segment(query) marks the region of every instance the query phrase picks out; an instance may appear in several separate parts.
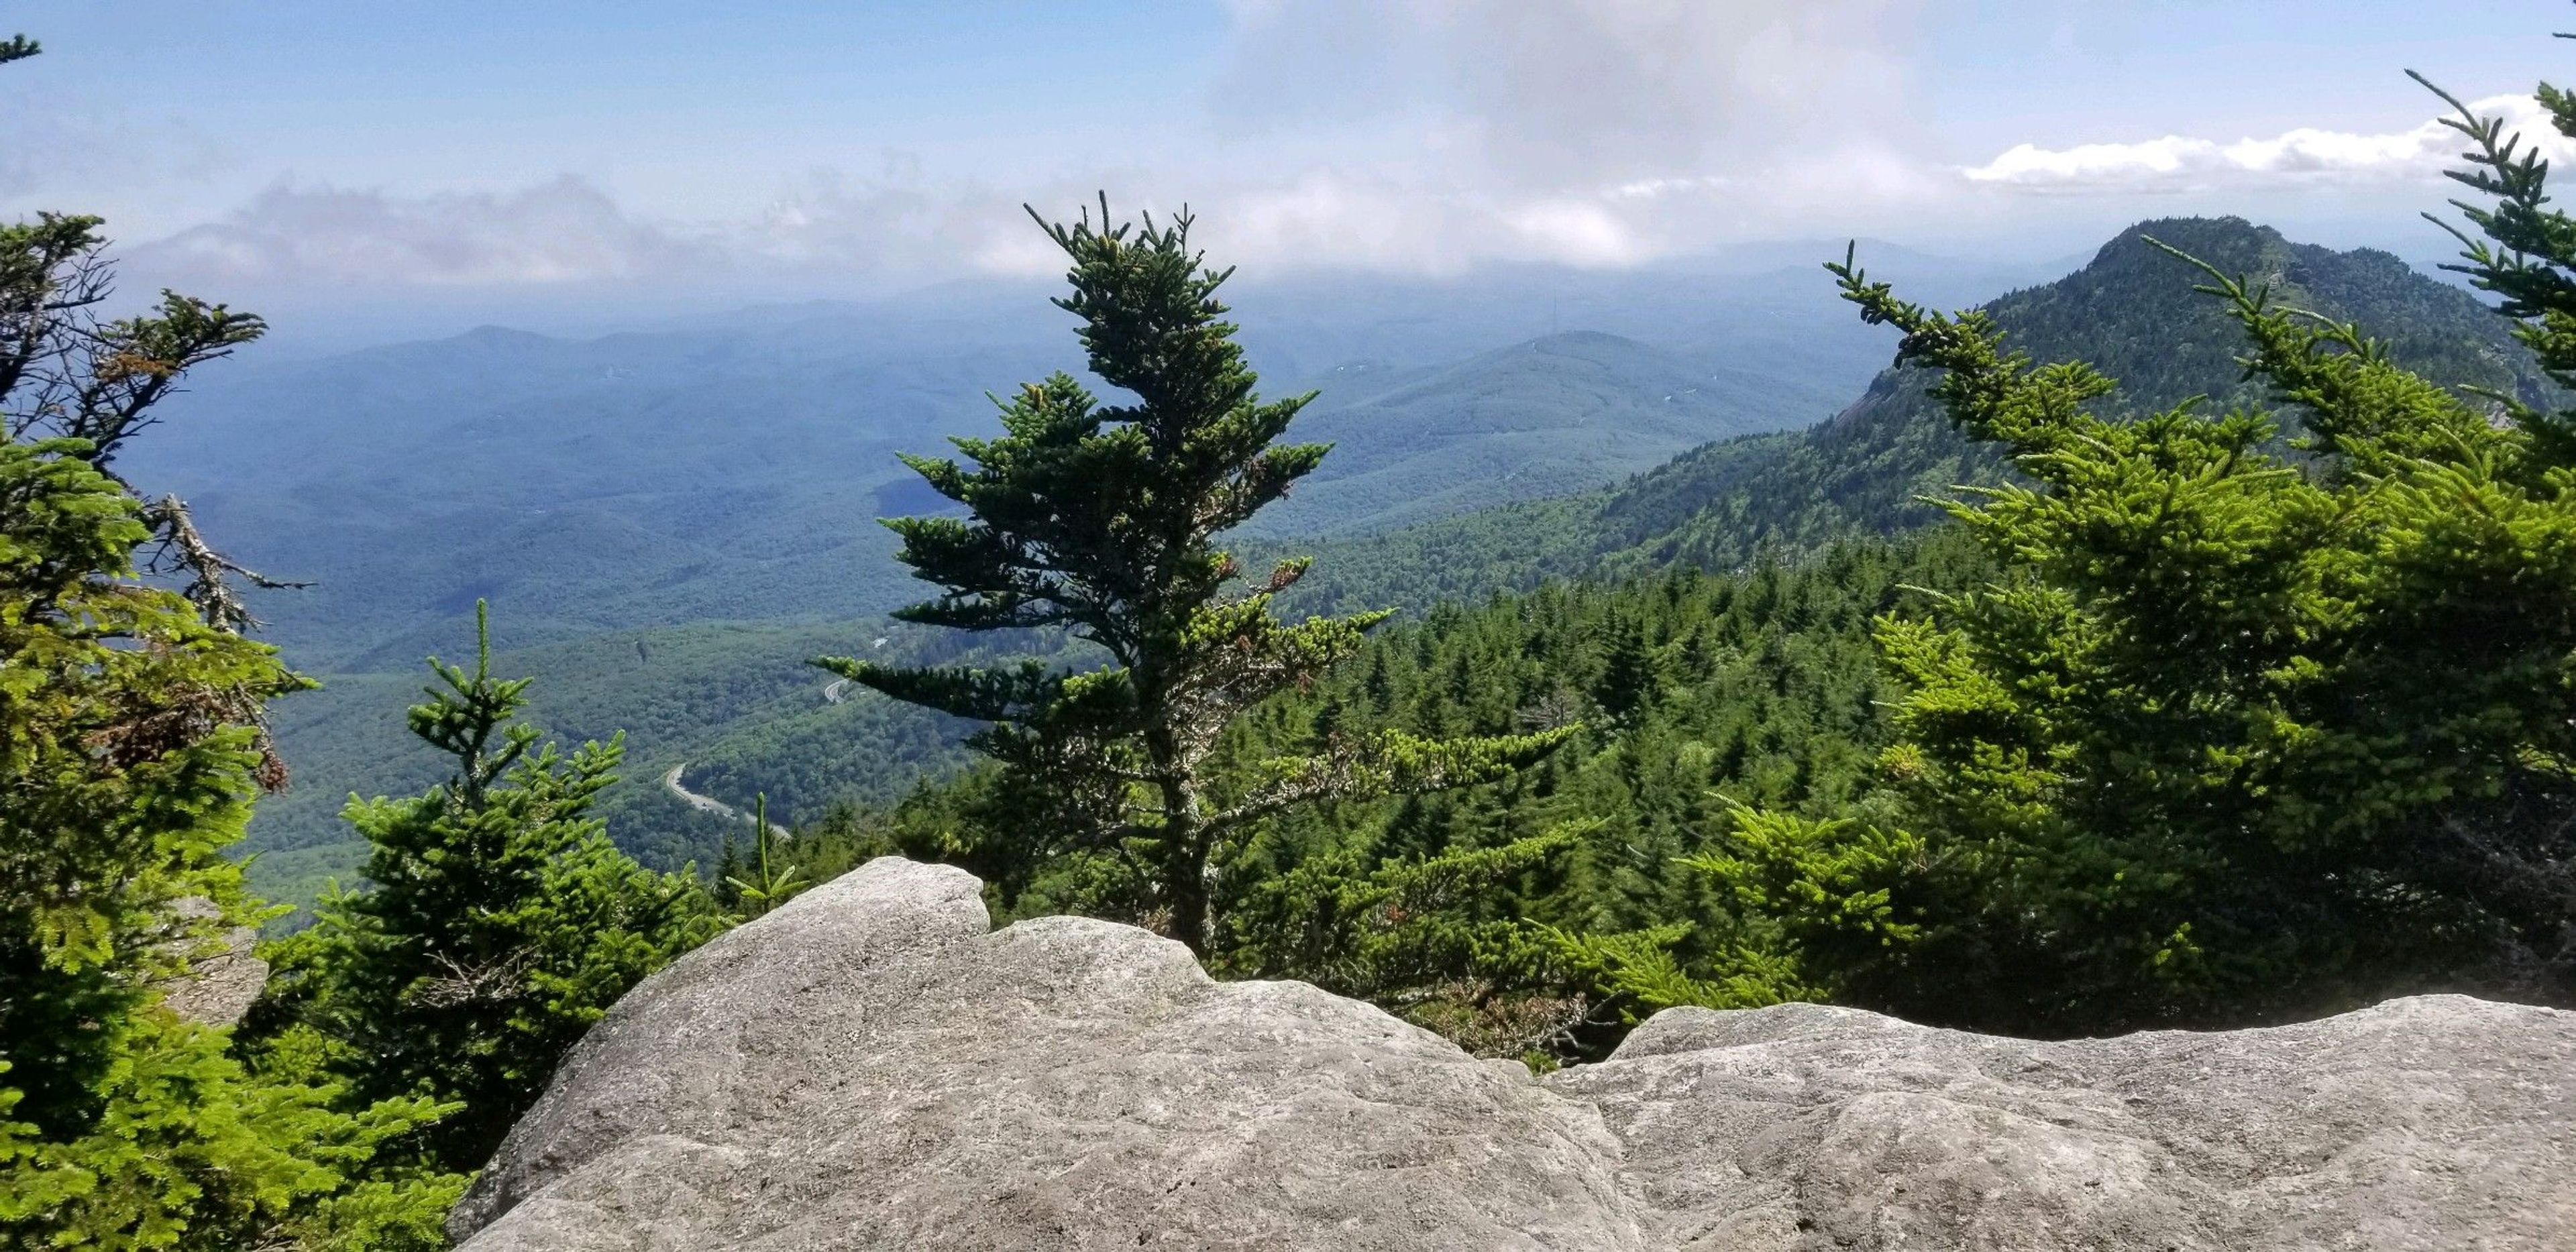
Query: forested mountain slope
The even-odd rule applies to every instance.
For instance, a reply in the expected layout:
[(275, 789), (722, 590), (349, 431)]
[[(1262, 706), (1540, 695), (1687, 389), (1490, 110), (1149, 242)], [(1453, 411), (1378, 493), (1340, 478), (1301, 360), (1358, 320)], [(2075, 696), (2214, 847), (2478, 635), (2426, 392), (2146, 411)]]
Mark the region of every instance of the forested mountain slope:
[[(248, 843), (264, 890), (301, 901), (323, 877), (353, 873), (358, 847), (336, 814), (347, 794), (426, 787), (437, 764), (401, 728), (426, 655), (467, 651), (475, 601), (489, 599), (502, 665), (532, 675), (538, 720), (574, 739), (631, 731), (628, 775), (603, 800), (621, 841), (663, 863), (712, 849), (716, 823), (665, 794), (660, 773), (686, 758), (692, 787), (742, 805), (766, 789), (786, 819), (813, 820), (837, 800), (883, 800), (918, 776), (920, 726), (880, 726), (874, 700), (827, 706), (806, 657), (857, 651), (890, 630), (879, 614), (916, 596), (876, 518), (943, 507), (895, 457), (992, 424), (987, 394), (1079, 362), (1078, 348), (1041, 290), (989, 285), (939, 289), (899, 303), (789, 305), (579, 341), (494, 328), (323, 359), (213, 372), (173, 405), (188, 410), (131, 458), (137, 479), (178, 491), (245, 564), (319, 585), (260, 598), (264, 635), (325, 686), (277, 705), (277, 733), (297, 786), (259, 809)], [(1322, 393), (1298, 433), (1341, 445), (1285, 520), (1287, 531), (1354, 532), (1614, 481), (1714, 436), (1811, 422), (1867, 377), (1877, 348), (1820, 285), (1766, 262), (1683, 273), (1599, 274), (1532, 269), (1437, 280), (1314, 278), (1239, 294), (1269, 394)], [(1943, 291), (1980, 291), (2007, 272), (1908, 254), (1901, 268)], [(1548, 334), (1561, 320), (1593, 330)]]
[[(2376, 255), (2299, 248), (2241, 221), (2151, 223), (2116, 240), (2081, 274), (1996, 303), (2035, 357), (2097, 361), (2106, 372), (1995, 369), (1983, 321), (1945, 328), (1854, 278), (1851, 290), (1974, 379), (1955, 412), (1986, 439), (2051, 455), (2024, 465), (2053, 484), (2049, 500), (1884, 537), (1931, 513), (1906, 495), (2006, 471), (1969, 455), (1911, 378), (1885, 378), (1839, 420), (1811, 433), (1721, 444), (1607, 494), (1514, 507), (1438, 528), (1377, 602), (1431, 606), (1313, 683), (1279, 693), (1232, 727), (1224, 795), (1257, 795), (1279, 761), (1389, 739), (1561, 732), (1554, 755), (1474, 789), (1309, 806), (1268, 819), (1216, 864), (1221, 901), (1211, 965), (1234, 976), (1311, 978), (1500, 1053), (1616, 1029), (1577, 1011), (1596, 976), (1642, 1004), (1745, 1005), (1854, 987), (1797, 981), (1817, 952), (1886, 977), (1866, 992), (1929, 1020), (2008, 1019), (2031, 1031), (2215, 1020), (2218, 1012), (2286, 1012), (2464, 977), (2532, 987), (2565, 949), (2547, 874), (2498, 879), (2489, 905), (2376, 884), (2480, 879), (2494, 845), (2458, 833), (2512, 828), (2536, 865), (2561, 866), (2563, 754), (2501, 747), (2485, 759), (2549, 774), (2549, 783), (2414, 793), (2459, 802), (2460, 820), (2370, 845), (2274, 836), (2369, 810), (2368, 790), (2448, 765), (2454, 731), (2529, 696), (2548, 735), (2567, 725), (2546, 703), (2566, 658), (2564, 601), (2519, 547), (2551, 526), (2497, 465), (2543, 442), (2442, 386), (2540, 391), (2539, 372), (2476, 301)], [(944, 856), (990, 876), (1007, 911), (1146, 916), (1105, 854), (1013, 863), (1026, 828), (1006, 764), (921, 793), (878, 830), (814, 831), (799, 854), (836, 866), (888, 848)], [(2310, 480), (2261, 419), (2124, 421), (2201, 394), (2215, 405), (2268, 409), (2234, 358), (2262, 342), (2264, 378), (2299, 379), (2344, 458)], [(2340, 360), (2292, 317), (2195, 296), (2192, 269), (2146, 244), (2150, 233), (2264, 282), (2280, 303), (2385, 329), (2394, 359)], [(1957, 873), (2004, 881), (1961, 893), (1953, 944), (1899, 971), (1887, 954), (1922, 937), (1910, 917), (1942, 915), (1934, 876)], [(2459, 661), (2526, 611), (2542, 637), (2521, 670)], [(2345, 610), (2348, 584), (2438, 601), (2383, 620)], [(1458, 603), (1458, 591), (1553, 570), (1591, 574)], [(2126, 372), (2102, 416), (2063, 413), (2111, 374)], [(2067, 980), (2064, 934), (2093, 945), (2085, 979)], [(2278, 827), (2239, 824), (2288, 780)], [(2460, 711), (2434, 732), (2401, 721), (2445, 700)], [(2342, 665), (2348, 686), (2278, 698)], [(1970, 831), (1948, 846), (1918, 832), (1938, 819)], [(2336, 652), (2347, 619), (2368, 665)], [(1936, 811), (1922, 797), (1940, 786), (1967, 797)]]
[[(992, 394), (1079, 364), (1078, 346), (1040, 288), (994, 285), (928, 292), (910, 300), (750, 310), (680, 326), (569, 340), (495, 328), (298, 363), (227, 362), (172, 403), (180, 415), (130, 457), (139, 477), (189, 497), (212, 533), (251, 566), (319, 585), (262, 603), (269, 637), (306, 671), (344, 674), (405, 668), (466, 632), (475, 600), (489, 599), (504, 648), (565, 641), (600, 632), (716, 620), (835, 620), (880, 613), (911, 598), (877, 518), (926, 505), (896, 453), (941, 451), (948, 436), (993, 430)], [(1320, 388), (1311, 436), (1345, 442), (1316, 481), (1323, 494), (1293, 524), (1314, 533), (1376, 528), (1536, 495), (1601, 487), (1714, 437), (1812, 423), (1867, 377), (1878, 349), (1819, 284), (1783, 273), (1587, 274), (1521, 272), (1439, 281), (1351, 280), (1242, 291), (1240, 313), (1270, 395)], [(1914, 257), (1904, 267), (1951, 289), (1993, 279)], [(1600, 337), (1547, 339), (1560, 316)]]
[[(1939, 516), (1922, 498), (1997, 478), (2003, 467), (1951, 431), (1926, 394), (1927, 378), (1881, 373), (1858, 401), (1811, 431), (1721, 441), (1693, 450), (1612, 490), (1465, 515), (1329, 548), (1308, 593), (1318, 602), (1418, 605), (1561, 576), (1638, 574), (1676, 564), (1735, 569), (1764, 547), (1790, 553), (1849, 536), (1894, 533)], [(2144, 222), (2110, 241), (2086, 267), (2055, 282), (2005, 295), (1987, 306), (2020, 349), (2041, 360), (2088, 358), (2123, 385), (2105, 404), (2113, 411), (2146, 412), (2204, 395), (2212, 408), (2263, 402), (2237, 365), (2243, 338), (2218, 301), (2192, 290), (2203, 276), (2145, 241), (2151, 237), (2271, 286), (2279, 300), (2388, 338), (2397, 360), (2445, 383), (2536, 395), (2547, 385), (2528, 355), (2474, 298), (2376, 250), (2342, 252), (2290, 242), (2269, 228), (2228, 217)]]
[(1583, 491), (1663, 462), (1676, 452), (1718, 438), (1804, 426), (1814, 415), (1829, 413), (1848, 393), (1840, 372), (1829, 368), (1803, 375), (1784, 373), (1776, 361), (1703, 364), (1622, 336), (1582, 330), (1545, 336), (1443, 367), (1402, 370), (1361, 365), (1338, 369), (1320, 380), (1321, 396), (1298, 420), (1297, 437), (1335, 445), (1315, 479), (1256, 522), (1263, 535), (1314, 536), (1380, 529), (1430, 520), (1481, 507)]
[[(686, 761), (690, 787), (748, 800), (755, 788), (728, 787), (724, 762), (752, 751), (768, 766), (757, 786), (779, 794), (781, 816), (798, 814), (795, 801), (808, 794), (880, 801), (896, 799), (928, 763), (944, 760), (954, 738), (935, 716), (876, 700), (829, 701), (822, 692), (827, 678), (804, 663), (819, 652), (870, 648), (882, 623), (855, 627), (723, 625), (647, 628), (513, 651), (494, 658), (498, 672), (534, 676), (532, 717), (569, 742), (626, 734), (627, 766), (603, 805), (617, 835), (629, 848), (658, 863), (677, 865), (717, 843), (724, 824), (692, 812), (659, 785), (664, 771)], [(294, 771), (292, 789), (262, 802), (244, 850), (259, 854), (251, 875), (273, 898), (308, 903), (324, 879), (350, 879), (365, 851), (338, 813), (350, 793), (401, 794), (437, 783), (443, 764), (404, 729), (405, 708), (420, 699), (428, 671), (413, 667), (402, 672), (332, 676), (323, 690), (278, 703), (273, 726)], [(471, 638), (445, 641), (434, 651), (450, 659), (471, 650)]]
[[(1301, 977), (1342, 993), (1379, 999), (1417, 1023), (1511, 1056), (1565, 1004), (1528, 988), (1565, 975), (1561, 961), (1493, 940), (1495, 931), (1533, 922), (1571, 933), (1641, 934), (1704, 915), (1711, 888), (1705, 876), (1675, 871), (1674, 859), (1706, 850), (1738, 803), (1821, 817), (1871, 817), (1880, 803), (1876, 757), (1889, 741), (1888, 702), (1895, 698), (1872, 637), (1882, 614), (1920, 615), (1930, 593), (1955, 592), (1993, 577), (1993, 567), (1957, 527), (1940, 526), (1903, 539), (1836, 544), (1798, 564), (1764, 560), (1745, 572), (1674, 571), (1619, 583), (1558, 583), (1473, 604), (1444, 603), (1372, 637), (1361, 653), (1311, 688), (1271, 699), (1229, 733), (1227, 755), (1238, 769), (1344, 737), (1395, 731), (1430, 737), (1509, 734), (1580, 723), (1573, 736), (1546, 759), (1497, 784), (1440, 794), (1315, 806), (1275, 819), (1224, 864), (1227, 922), (1212, 966), (1234, 977)], [(995, 873), (1006, 918), (1101, 908), (1097, 866), (1030, 871), (1009, 859), (1011, 812), (983, 768), (916, 794), (888, 819), (806, 829), (790, 853), (824, 877), (891, 849)], [(1485, 858), (1383, 904), (1363, 887), (1379, 873), (1456, 854)], [(1567, 1027), (1585, 1047), (1616, 1036), (1598, 1022)], [(1376, 953), (1333, 964), (1314, 957), (1346, 945)], [(1523, 984), (1498, 996), (1492, 977)]]

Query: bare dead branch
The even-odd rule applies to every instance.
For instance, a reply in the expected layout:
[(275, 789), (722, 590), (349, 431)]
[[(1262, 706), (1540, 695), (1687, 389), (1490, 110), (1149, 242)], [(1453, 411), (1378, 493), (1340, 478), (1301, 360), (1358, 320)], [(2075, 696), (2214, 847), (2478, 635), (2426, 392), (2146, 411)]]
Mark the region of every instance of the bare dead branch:
[(186, 503), (175, 495), (166, 495), (146, 509), (146, 518), (162, 544), (148, 565), (151, 572), (166, 574), (185, 573), (189, 579), (180, 593), (198, 608), (209, 626), (239, 634), (260, 625), (230, 581), (234, 577), (262, 589), (304, 589), (316, 584), (271, 578), (231, 560), (212, 549), (195, 526)]

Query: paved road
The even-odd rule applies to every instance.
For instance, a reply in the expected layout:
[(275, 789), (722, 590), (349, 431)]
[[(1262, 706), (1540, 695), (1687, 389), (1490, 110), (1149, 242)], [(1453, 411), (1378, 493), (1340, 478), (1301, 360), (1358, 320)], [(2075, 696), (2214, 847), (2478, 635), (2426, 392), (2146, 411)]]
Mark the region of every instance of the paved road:
[[(686, 789), (681, 779), (687, 763), (682, 762), (673, 766), (662, 778), (663, 785), (672, 794), (695, 809), (715, 814), (729, 820), (749, 823), (752, 819), (752, 815), (718, 800)], [(792, 833), (785, 827), (772, 821), (768, 826), (773, 835), (783, 837)]]
[[(669, 792), (693, 808), (735, 821), (750, 822), (752, 817), (741, 810), (705, 795), (688, 790), (681, 781), (687, 762), (674, 765), (663, 777), (662, 783)], [(842, 676), (825, 685), (821, 694), (827, 704), (837, 704), (843, 701), (853, 680)], [(770, 823), (772, 832), (783, 837), (789, 833), (786, 827)], [(872, 647), (882, 648), (889, 640), (881, 637), (873, 641)]]

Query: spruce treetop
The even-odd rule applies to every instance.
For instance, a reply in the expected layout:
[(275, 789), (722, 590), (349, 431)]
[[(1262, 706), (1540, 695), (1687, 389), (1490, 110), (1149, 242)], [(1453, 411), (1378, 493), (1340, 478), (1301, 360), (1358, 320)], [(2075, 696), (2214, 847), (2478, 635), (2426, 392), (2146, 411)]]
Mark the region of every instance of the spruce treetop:
[[(1091, 373), (1140, 402), (1105, 406), (1066, 373), (1029, 385), (1000, 406), (1005, 438), (953, 440), (975, 471), (950, 460), (906, 455), (902, 459), (941, 493), (970, 507), (974, 519), (888, 518), (918, 576), (947, 586), (942, 598), (898, 612), (903, 620), (968, 629), (1070, 625), (1127, 664), (1136, 664), (1148, 630), (1164, 642), (1187, 627), (1179, 606), (1207, 600), (1238, 570), (1211, 541), (1280, 497), (1321, 462), (1329, 444), (1273, 445), (1313, 393), (1263, 403), (1216, 292), (1232, 272), (1212, 270), (1188, 239), (1194, 219), (1185, 211), (1160, 227), (1151, 218), (1110, 227), (1104, 197), (1101, 223), (1040, 224), (1068, 257), (1071, 294), (1051, 301), (1076, 316)], [(1282, 590), (1304, 572), (1302, 561), (1277, 568), (1267, 589)], [(1147, 610), (1140, 616), (1118, 610), (1130, 602)]]

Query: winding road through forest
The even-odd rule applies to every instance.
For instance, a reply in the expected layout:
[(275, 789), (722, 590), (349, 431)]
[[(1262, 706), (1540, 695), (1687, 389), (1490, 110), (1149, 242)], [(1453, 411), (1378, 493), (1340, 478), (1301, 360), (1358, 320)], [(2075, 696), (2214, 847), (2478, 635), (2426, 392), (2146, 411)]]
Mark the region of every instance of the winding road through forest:
[[(662, 777), (662, 784), (670, 793), (695, 809), (733, 821), (748, 823), (754, 819), (752, 815), (712, 797), (690, 791), (683, 785), (682, 778), (687, 762), (683, 761), (671, 767)], [(786, 827), (772, 821), (768, 826), (773, 836), (784, 837), (791, 833)]]
[[(662, 777), (662, 784), (668, 792), (694, 809), (714, 814), (728, 820), (748, 823), (754, 819), (752, 815), (712, 797), (688, 790), (682, 780), (688, 762), (682, 761), (669, 769)], [(843, 677), (826, 684), (822, 689), (822, 698), (828, 704), (840, 704), (852, 683), (851, 679)], [(783, 837), (791, 834), (787, 827), (773, 822), (768, 824), (773, 835)], [(879, 637), (872, 646), (881, 648), (888, 640)]]

